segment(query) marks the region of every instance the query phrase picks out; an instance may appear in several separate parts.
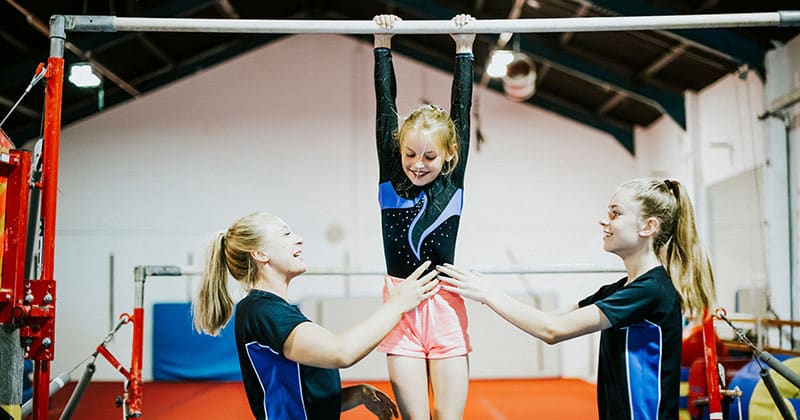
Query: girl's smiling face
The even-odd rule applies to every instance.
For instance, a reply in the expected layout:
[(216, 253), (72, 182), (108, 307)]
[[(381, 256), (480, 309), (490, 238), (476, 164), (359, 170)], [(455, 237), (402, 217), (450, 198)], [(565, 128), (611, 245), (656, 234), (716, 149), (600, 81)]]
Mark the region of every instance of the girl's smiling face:
[(631, 192), (625, 189), (618, 189), (612, 197), (608, 206), (608, 214), (599, 221), (603, 229), (603, 246), (605, 251), (615, 254), (623, 258), (640, 250), (642, 246), (646, 246), (647, 242), (640, 234), (642, 222), (640, 218), (641, 203), (633, 199)]
[(403, 171), (411, 182), (417, 186), (425, 186), (437, 178), (442, 171), (444, 163), (451, 158), (445, 151), (440, 149), (424, 132), (418, 129), (411, 129), (405, 133), (401, 143), (401, 156)]

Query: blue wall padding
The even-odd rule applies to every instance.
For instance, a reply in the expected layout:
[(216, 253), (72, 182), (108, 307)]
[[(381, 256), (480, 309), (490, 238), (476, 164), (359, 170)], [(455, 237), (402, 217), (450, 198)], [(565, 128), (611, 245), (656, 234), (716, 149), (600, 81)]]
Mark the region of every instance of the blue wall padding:
[(153, 307), (153, 379), (166, 381), (199, 380), (241, 381), (241, 375), (236, 348), (233, 319), (223, 328), (218, 336), (214, 337), (199, 333), (194, 329), (191, 310), (191, 303), (155, 303)]

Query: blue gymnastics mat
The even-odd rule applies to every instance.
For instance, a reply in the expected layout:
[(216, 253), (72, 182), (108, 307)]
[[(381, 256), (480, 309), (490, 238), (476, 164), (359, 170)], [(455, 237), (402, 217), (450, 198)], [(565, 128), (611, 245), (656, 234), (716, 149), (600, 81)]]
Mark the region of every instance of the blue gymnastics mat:
[(157, 303), (153, 305), (153, 380), (160, 381), (206, 380), (233, 381), (242, 381), (235, 342), (234, 323), (233, 319), (223, 328), (218, 336), (214, 337), (198, 333), (194, 328), (192, 318), (191, 303)]

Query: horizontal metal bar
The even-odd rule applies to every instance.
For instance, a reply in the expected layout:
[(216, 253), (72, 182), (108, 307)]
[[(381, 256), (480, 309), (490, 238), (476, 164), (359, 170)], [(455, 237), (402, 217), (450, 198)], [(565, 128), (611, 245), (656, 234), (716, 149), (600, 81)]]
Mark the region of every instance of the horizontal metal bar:
[[(473, 268), (477, 271), (483, 274), (494, 275), (513, 275), (536, 274), (583, 274), (606, 273), (624, 273), (625, 269), (613, 267), (574, 267), (567, 266), (563, 267), (519, 267), (497, 268), (490, 268), (482, 269), (479, 267)], [(365, 270), (367, 271), (352, 270), (348, 271), (332, 269), (334, 270), (309, 270), (303, 275), (314, 276), (382, 276), (386, 274), (386, 271)]]
[(779, 26), (784, 27), (800, 26), (800, 11), (779, 11), (778, 13), (780, 16), (780, 22)]
[(145, 277), (162, 276), (180, 276), (194, 274), (200, 274), (201, 272), (197, 267), (190, 267), (170, 265), (161, 266), (153, 265), (148, 265), (146, 266), (139, 266), (135, 267), (135, 272), (141, 270), (141, 272)]
[[(476, 270), (484, 274), (503, 275), (538, 274), (583, 274), (606, 273), (625, 273), (622, 267), (585, 266), (574, 265), (570, 266), (508, 267), (504, 268), (488, 267), (476, 267)], [(203, 271), (201, 267), (185, 266), (140, 266), (148, 277), (163, 276), (193, 276), (202, 275)], [(303, 275), (312, 276), (383, 276), (387, 272), (379, 270), (347, 270), (335, 268), (329, 269), (310, 269)]]
[[(67, 31), (90, 32), (117, 32), (128, 31), (151, 32), (210, 32), (233, 33), (301, 33), (332, 34), (372, 34), (377, 32), (399, 34), (446, 34), (456, 32), (453, 23), (447, 20), (405, 20), (396, 23), (392, 29), (382, 30), (369, 20), (273, 20), (225, 19), (156, 18), (69, 15), (65, 18)], [(721, 14), (639, 16), (518, 19), (496, 19), (476, 20), (456, 31), (460, 33), (497, 33), (508, 32), (519, 33), (616, 31), (767, 26), (787, 26), (800, 24), (800, 11)]]

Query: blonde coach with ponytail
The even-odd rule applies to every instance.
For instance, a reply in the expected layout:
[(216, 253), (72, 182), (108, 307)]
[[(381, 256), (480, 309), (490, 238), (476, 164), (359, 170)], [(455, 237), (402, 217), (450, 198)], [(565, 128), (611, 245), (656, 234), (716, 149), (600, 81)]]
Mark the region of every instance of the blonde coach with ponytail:
[(682, 315), (695, 320), (714, 303), (714, 282), (709, 258), (699, 241), (692, 204), (684, 187), (677, 180), (637, 179), (622, 183), (611, 198), (606, 215), (601, 220), (604, 250), (621, 257), (628, 275), (614, 283), (606, 285), (580, 302), (567, 313), (555, 314), (545, 313), (518, 301), (503, 292), (496, 282), (475, 272), (448, 265), (436, 268), (443, 274), (439, 279), (450, 284), (441, 287), (485, 304), (509, 322), (537, 338), (551, 344), (602, 330), (597, 383), (599, 418), (603, 420), (618, 420), (643, 418), (665, 420), (678, 418), (679, 385), (682, 327)]
[[(340, 412), (362, 404), (381, 420), (397, 416), (397, 408), (388, 396), (372, 386), (363, 384), (342, 389), (338, 368), (349, 367), (366, 356), (398, 322), (403, 314), (437, 292), (436, 270), (422, 277), (430, 262), (425, 262), (401, 283), (385, 277), (388, 297), (380, 309), (359, 323), (342, 332), (334, 333), (311, 321), (295, 306), (288, 302), (288, 286), (292, 280), (307, 270), (302, 256), (304, 240), (278, 217), (267, 213), (255, 213), (236, 220), (227, 230), (218, 233), (212, 241), (200, 291), (195, 306), (194, 321), (198, 330), (215, 336), (235, 313), (235, 334), (244, 387), (255, 419), (285, 420), (298, 419), (340, 419)], [(228, 273), (249, 292), (235, 305), (227, 289)]]

